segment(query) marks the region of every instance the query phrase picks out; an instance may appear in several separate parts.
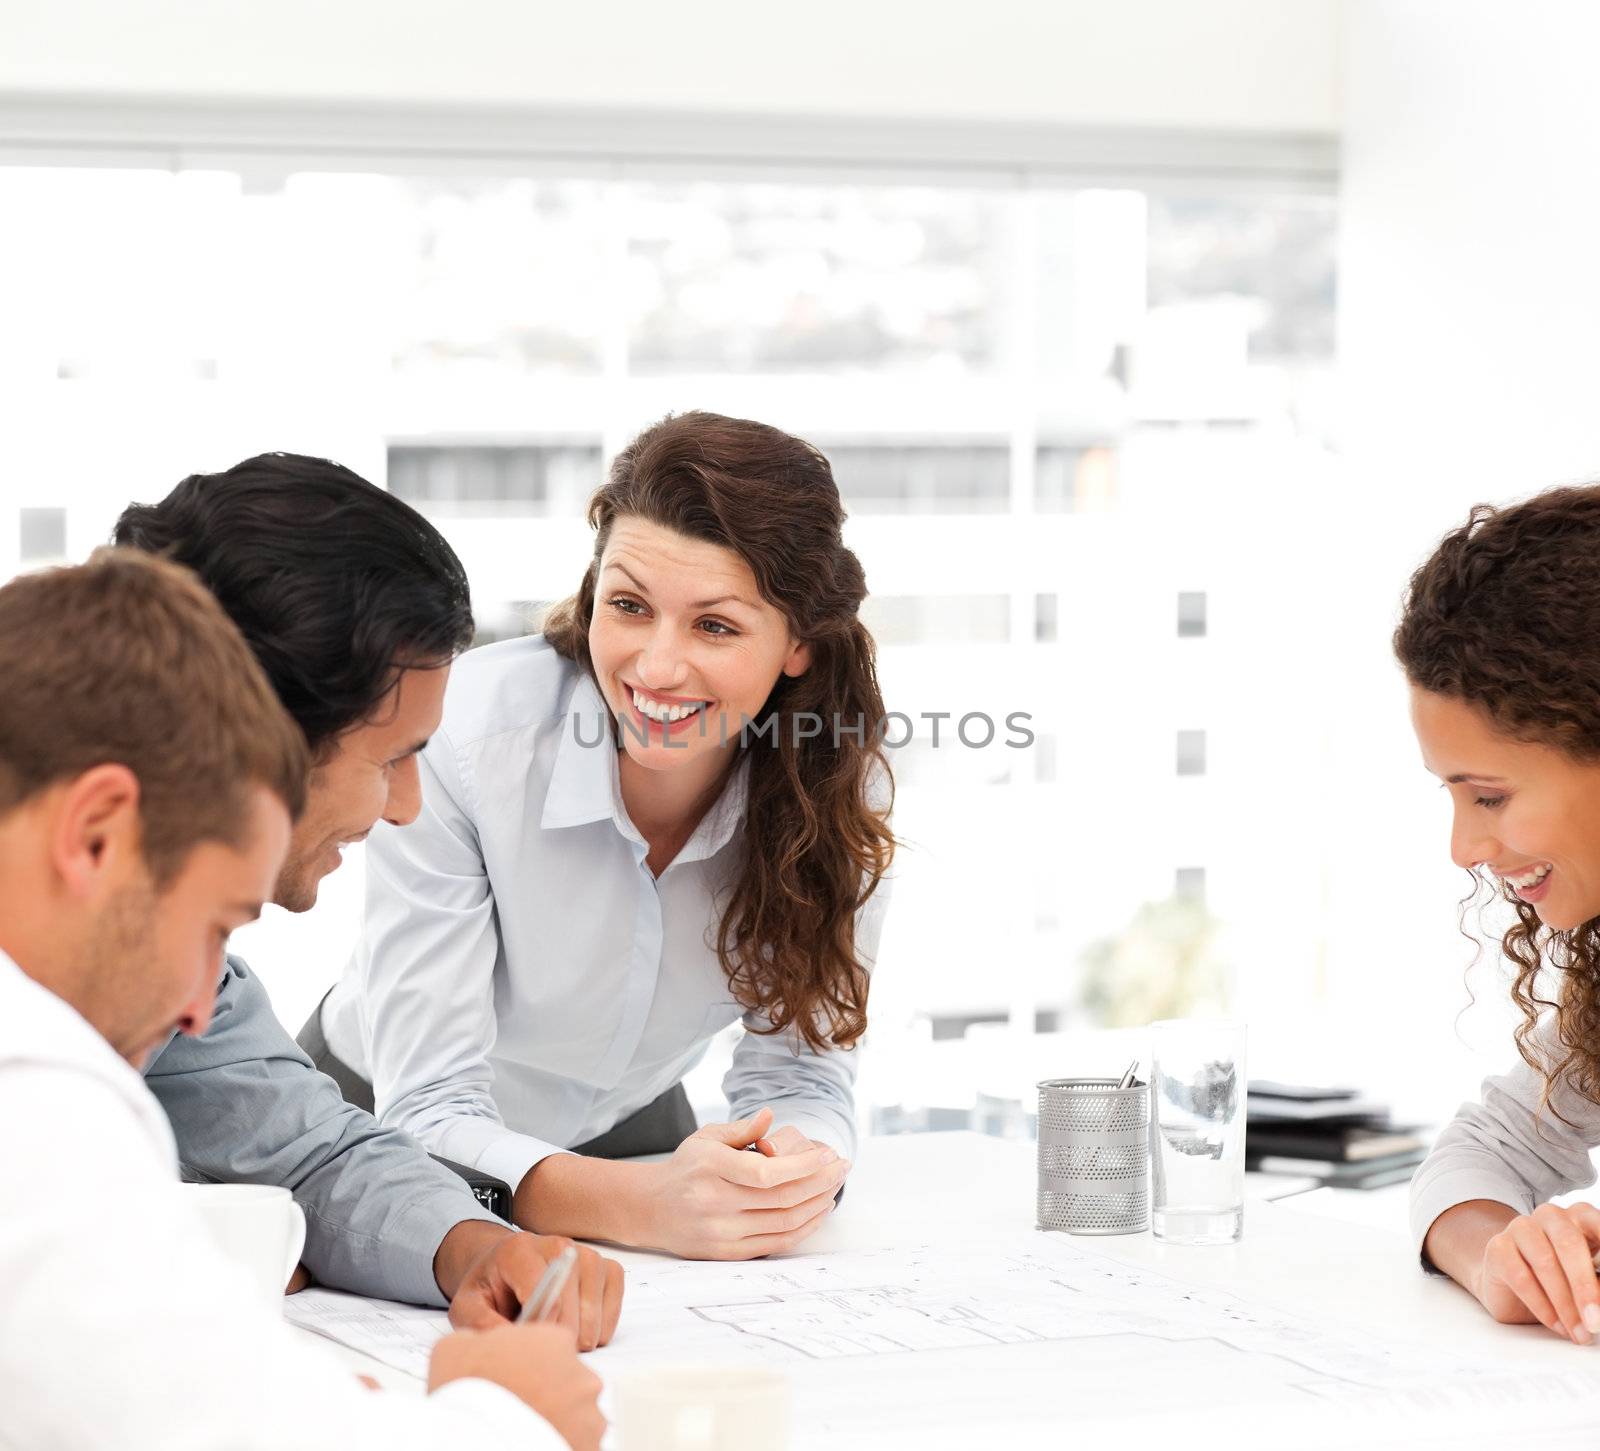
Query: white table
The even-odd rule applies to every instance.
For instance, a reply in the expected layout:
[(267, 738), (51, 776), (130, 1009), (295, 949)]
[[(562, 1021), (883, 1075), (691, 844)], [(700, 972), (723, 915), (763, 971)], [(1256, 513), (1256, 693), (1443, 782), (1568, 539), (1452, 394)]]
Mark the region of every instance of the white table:
[[(1557, 1372), (1600, 1368), (1593, 1354), (1536, 1328), (1497, 1325), (1458, 1286), (1419, 1271), (1405, 1233), (1405, 1192), (1353, 1196), (1386, 1222), (1362, 1224), (1331, 1216), (1352, 1191), (1318, 1191), (1273, 1203), (1255, 1198), (1247, 1206), (1244, 1239), (1236, 1247), (1182, 1248), (1157, 1243), (1148, 1233), (1074, 1241), (1122, 1262), (1142, 1266), (1195, 1285), (1220, 1289), (1330, 1325), (1398, 1340), (1409, 1340), (1506, 1366)], [(959, 1243), (963, 1237), (1033, 1227), (1036, 1158), (1031, 1144), (962, 1133), (875, 1138), (863, 1144), (843, 1208), (806, 1245), (807, 1252), (874, 1249), (914, 1242)], [(390, 1387), (417, 1392), (419, 1384), (352, 1352), (340, 1352)], [(649, 1257), (610, 1250), (626, 1265), (642, 1263)]]

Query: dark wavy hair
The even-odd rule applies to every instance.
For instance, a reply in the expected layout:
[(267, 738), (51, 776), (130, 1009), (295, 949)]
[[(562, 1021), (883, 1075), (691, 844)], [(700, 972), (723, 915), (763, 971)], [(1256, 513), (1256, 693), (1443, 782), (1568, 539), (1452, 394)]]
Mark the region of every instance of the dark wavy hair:
[(129, 506), (114, 525), (114, 542), (171, 558), (196, 572), (238, 626), (313, 751), (320, 751), (344, 731), (371, 718), (405, 667), (446, 663), (472, 642), (473, 627), (468, 580), (459, 559), (438, 531), (409, 505), (334, 462), (290, 453), (267, 453), (246, 460), (221, 473), (189, 475), (158, 504)]
[[(784, 614), (795, 637), (811, 646), (811, 665), (800, 677), (781, 676), (751, 729), (774, 737), (770, 748), (741, 747), (751, 762), (743, 863), (723, 904), (714, 946), (733, 995), (745, 1008), (766, 1014), (775, 1033), (792, 1026), (812, 1049), (852, 1047), (865, 1030), (869, 977), (855, 945), (854, 919), (888, 872), (895, 845), (888, 823), (894, 783), (881, 743), (885, 710), (877, 678), (874, 643), (858, 614), (867, 589), (861, 564), (841, 540), (844, 511), (828, 460), (812, 445), (762, 423), (690, 411), (649, 427), (618, 454), (587, 512), (596, 534), (594, 554), (576, 595), (551, 610), (543, 632), (557, 650), (594, 674), (588, 643), (600, 559), (615, 521), (632, 516), (732, 550), (750, 566), (763, 597)], [(859, 738), (831, 730), (809, 737), (788, 728), (787, 716), (806, 713), (865, 726)], [(868, 792), (881, 774), (884, 801), (875, 805)]]
[[(1549, 745), (1584, 763), (1600, 759), (1600, 485), (1554, 489), (1511, 507), (1476, 506), (1412, 577), (1393, 646), (1408, 680), (1419, 688), (1474, 704), (1509, 738)], [(1503, 934), (1502, 947), (1515, 969), (1511, 996), (1524, 1017), (1514, 1034), (1521, 1057), (1544, 1078), (1546, 1104), (1556, 1081), (1564, 1079), (1589, 1100), (1600, 1102), (1600, 917), (1559, 932), (1543, 925), (1534, 908), (1502, 884), (1500, 894), (1514, 909), (1518, 921)], [(1541, 1015), (1554, 1009), (1562, 1057), (1548, 1063), (1531, 1042)], [(1553, 999), (1541, 981), (1547, 970), (1558, 986)]]

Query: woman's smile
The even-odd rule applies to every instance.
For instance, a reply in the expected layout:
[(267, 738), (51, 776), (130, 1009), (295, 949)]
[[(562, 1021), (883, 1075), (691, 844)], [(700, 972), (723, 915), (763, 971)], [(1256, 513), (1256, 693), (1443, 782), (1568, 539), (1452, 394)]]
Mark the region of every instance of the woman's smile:
[(699, 731), (705, 731), (705, 718), (714, 700), (701, 697), (664, 695), (625, 680), (619, 680), (620, 694), (630, 712), (634, 726), (648, 736), (652, 727), (662, 737), (687, 733), (699, 721)]
[(1553, 871), (1553, 865), (1545, 861), (1513, 872), (1497, 871), (1497, 876), (1512, 888), (1520, 899), (1531, 904), (1541, 901), (1548, 895)]

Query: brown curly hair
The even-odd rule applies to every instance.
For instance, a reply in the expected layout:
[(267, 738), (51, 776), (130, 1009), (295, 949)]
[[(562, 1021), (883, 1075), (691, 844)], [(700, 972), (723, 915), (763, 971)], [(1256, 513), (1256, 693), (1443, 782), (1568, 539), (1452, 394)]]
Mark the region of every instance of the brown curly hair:
[[(1481, 707), (1498, 729), (1513, 739), (1550, 745), (1580, 761), (1600, 760), (1600, 485), (1554, 489), (1511, 507), (1476, 506), (1412, 577), (1393, 644), (1410, 684)], [(1546, 1104), (1556, 1081), (1563, 1079), (1586, 1098), (1600, 1103), (1600, 917), (1559, 932), (1543, 925), (1535, 910), (1502, 883), (1499, 894), (1514, 907), (1518, 921), (1503, 934), (1502, 947), (1516, 970), (1510, 994), (1523, 1016), (1514, 1036), (1521, 1057), (1544, 1078)], [(1562, 1057), (1551, 1063), (1535, 1052), (1531, 1039), (1543, 1012), (1554, 1008)], [(1547, 971), (1558, 983), (1553, 998), (1541, 980)]]
[[(876, 674), (875, 645), (857, 612), (867, 592), (862, 566), (842, 541), (843, 507), (827, 459), (813, 446), (766, 424), (697, 411), (669, 417), (647, 429), (618, 454), (587, 512), (596, 534), (594, 553), (576, 595), (551, 609), (543, 633), (557, 650), (593, 674), (588, 641), (600, 561), (612, 526), (621, 517), (639, 518), (734, 551), (750, 566), (763, 597), (784, 613), (796, 638), (811, 646), (811, 665), (801, 676), (781, 676), (751, 728), (756, 739), (766, 732), (771, 748), (743, 749), (750, 761), (743, 861), (724, 903), (714, 946), (735, 1000), (768, 1018), (774, 1034), (792, 1026), (812, 1049), (853, 1047), (866, 1029), (869, 977), (855, 944), (855, 916), (886, 877), (896, 845), (888, 825), (894, 782), (881, 744), (886, 713)], [(852, 727), (811, 736), (788, 729), (787, 716), (809, 714)], [(881, 779), (884, 801), (873, 803)]]

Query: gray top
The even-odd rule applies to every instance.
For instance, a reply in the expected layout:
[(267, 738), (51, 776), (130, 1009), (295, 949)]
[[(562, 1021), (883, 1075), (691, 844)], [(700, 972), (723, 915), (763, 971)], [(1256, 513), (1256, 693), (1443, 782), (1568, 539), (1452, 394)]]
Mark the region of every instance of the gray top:
[[(1540, 1110), (1544, 1079), (1520, 1060), (1512, 1070), (1484, 1080), (1480, 1102), (1463, 1104), (1411, 1181), (1410, 1206), (1413, 1243), (1420, 1256), (1427, 1231), (1442, 1212), (1457, 1204), (1477, 1199), (1501, 1202), (1525, 1214), (1555, 1196), (1594, 1184), (1597, 1175), (1589, 1151), (1600, 1143), (1600, 1105), (1578, 1094), (1564, 1079), (1554, 1087), (1549, 1108)], [(1558, 1049), (1553, 1016), (1541, 1023), (1532, 1042), (1538, 1057)]]
[(214, 1018), (202, 1038), (176, 1036), (145, 1068), (146, 1082), (170, 1119), (185, 1179), (203, 1182), (253, 1182), (289, 1187), (305, 1213), (308, 1228), (303, 1259), (319, 1283), (361, 1294), (434, 1306), (446, 1304), (431, 1270), (434, 1254), (448, 1229), (467, 1218), (501, 1222), (481, 1207), (462, 1178), (435, 1162), (407, 1133), (381, 1128), (370, 1115), (346, 1103), (332, 1079), (317, 1071), (276, 1018), (264, 987), (242, 959), (228, 956), (220, 982)]

